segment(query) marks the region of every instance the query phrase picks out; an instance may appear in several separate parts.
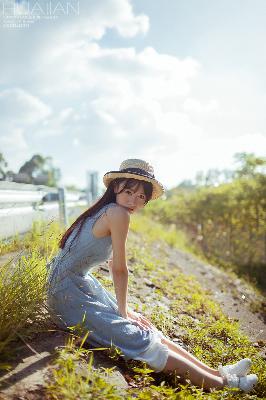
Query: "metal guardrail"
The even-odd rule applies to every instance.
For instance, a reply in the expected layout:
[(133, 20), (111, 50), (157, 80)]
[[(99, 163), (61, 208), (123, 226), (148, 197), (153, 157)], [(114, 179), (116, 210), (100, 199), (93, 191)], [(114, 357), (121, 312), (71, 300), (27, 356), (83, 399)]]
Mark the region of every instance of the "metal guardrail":
[(40, 185), (24, 184), (12, 182), (0, 181), (0, 239), (7, 239), (18, 233), (25, 233), (30, 229), (34, 220), (58, 220), (64, 227), (68, 227), (68, 221), (69, 217), (74, 217), (79, 215), (83, 207), (88, 206), (88, 201), (84, 192), (75, 192), (67, 191), (63, 188), (56, 188)]

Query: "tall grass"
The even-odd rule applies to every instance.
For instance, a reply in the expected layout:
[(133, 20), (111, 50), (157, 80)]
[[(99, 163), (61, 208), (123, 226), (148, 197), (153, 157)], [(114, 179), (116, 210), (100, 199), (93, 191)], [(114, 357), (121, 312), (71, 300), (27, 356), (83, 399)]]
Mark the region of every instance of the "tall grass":
[(164, 226), (160, 223), (153, 219), (148, 216), (141, 214), (137, 214), (132, 217), (130, 223), (130, 227), (132, 231), (140, 233), (143, 237), (147, 243), (157, 242), (160, 241), (165, 242), (171, 246), (176, 247), (185, 251), (190, 251), (189, 243), (188, 239), (185, 234), (182, 230), (177, 230), (175, 224), (164, 225)]
[(26, 323), (36, 320), (37, 316), (40, 318), (42, 313), (42, 306), (44, 301), (45, 289), (45, 280), (46, 276), (45, 269), (45, 260), (40, 258), (39, 254), (35, 251), (28, 257), (22, 256), (20, 260), (14, 265), (10, 262), (6, 263), (0, 270), (0, 301), (1, 305), (0, 312), (0, 351), (2, 351), (9, 341), (13, 339), (15, 335), (22, 330)]
[(47, 392), (51, 399), (57, 400), (61, 399), (68, 400), (85, 399), (112, 400), (119, 400), (124, 398), (123, 393), (114, 385), (108, 382), (108, 377), (111, 376), (114, 368), (106, 368), (100, 367), (96, 369), (93, 365), (94, 355), (93, 351), (84, 348), (83, 345), (87, 336), (86, 334), (80, 345), (76, 345), (74, 336), (70, 336), (65, 347), (59, 351), (55, 367), (52, 371), (52, 377), (51, 381), (47, 383)]
[(11, 259), (0, 267), (0, 351), (3, 355), (7, 349), (8, 344), (17, 337), (21, 337), (36, 329), (36, 324), (43, 324), (47, 319), (48, 315), (45, 308), (46, 280), (46, 264), (53, 255), (57, 248), (58, 239), (60, 232), (59, 225), (55, 222), (48, 224), (44, 222), (35, 222), (31, 230), (20, 243), (21, 254), (16, 261)]
[(0, 243), (0, 256), (1, 256), (7, 253), (20, 249), (22, 240), (21, 239), (18, 233), (16, 233), (12, 238), (8, 240), (9, 239), (2, 240)]

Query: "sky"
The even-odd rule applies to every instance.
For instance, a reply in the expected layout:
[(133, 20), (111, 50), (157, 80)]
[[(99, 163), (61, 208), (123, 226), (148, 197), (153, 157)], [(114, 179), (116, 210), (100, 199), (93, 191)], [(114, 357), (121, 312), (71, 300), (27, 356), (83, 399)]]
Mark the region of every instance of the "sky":
[(81, 188), (86, 185), (86, 171), (97, 170), (101, 180), (105, 171), (118, 170), (122, 161), (128, 158), (142, 158), (154, 167), (155, 176), (168, 190), (186, 179), (194, 180), (197, 172), (213, 168), (234, 169), (234, 154), (238, 152), (252, 152), (259, 156), (265, 156), (266, 150), (266, 52), (265, 48), (266, 28), (266, 2), (262, 0), (118, 0), (26, 1), (0, 0), (0, 149), (8, 163), (9, 168), (16, 172), (23, 163), (37, 153), (45, 157), (52, 156), (55, 167), (61, 168), (63, 185), (73, 184)]

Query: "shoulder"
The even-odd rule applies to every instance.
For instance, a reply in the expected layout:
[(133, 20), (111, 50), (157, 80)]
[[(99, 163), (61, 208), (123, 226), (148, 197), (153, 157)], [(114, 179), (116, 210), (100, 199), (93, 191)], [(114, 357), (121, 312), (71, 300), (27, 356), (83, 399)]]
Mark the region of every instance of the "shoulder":
[(110, 203), (106, 210), (106, 214), (110, 223), (110, 224), (127, 225), (128, 227), (130, 220), (130, 214), (127, 209), (115, 203)]
[(106, 210), (106, 214), (112, 218), (117, 217), (127, 220), (130, 219), (130, 215), (129, 211), (125, 208), (121, 206), (116, 203), (109, 203)]

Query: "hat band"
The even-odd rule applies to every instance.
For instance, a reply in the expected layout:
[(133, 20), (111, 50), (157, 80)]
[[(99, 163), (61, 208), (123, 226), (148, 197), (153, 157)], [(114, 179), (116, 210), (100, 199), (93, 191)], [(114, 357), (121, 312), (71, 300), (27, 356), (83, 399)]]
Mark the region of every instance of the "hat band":
[(152, 178), (154, 179), (155, 178), (154, 174), (150, 174), (150, 173), (142, 169), (138, 168), (123, 168), (125, 169), (121, 169), (120, 172), (130, 172), (139, 174), (144, 175), (152, 179)]

